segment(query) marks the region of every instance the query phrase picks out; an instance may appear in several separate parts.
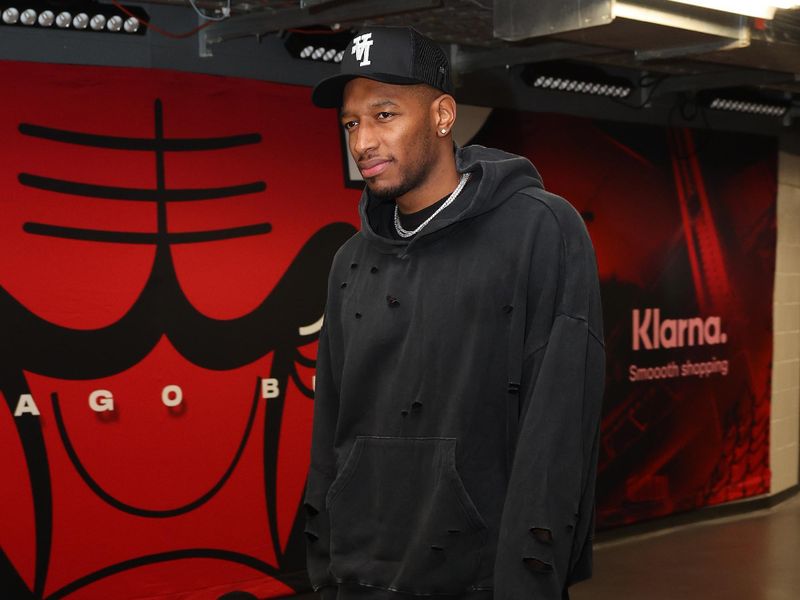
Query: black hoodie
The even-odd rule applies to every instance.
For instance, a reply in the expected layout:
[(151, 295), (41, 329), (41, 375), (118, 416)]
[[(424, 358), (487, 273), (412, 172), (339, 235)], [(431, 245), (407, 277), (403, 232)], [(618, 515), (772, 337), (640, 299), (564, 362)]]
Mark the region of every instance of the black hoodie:
[(409, 241), (379, 236), (372, 224), (389, 216), (392, 205), (378, 202), (365, 190), (359, 206), (363, 228), (338, 251), (330, 272), (328, 298), (318, 355), (311, 463), (305, 496), (308, 569), (312, 584), (326, 599), (427, 597), (519, 600), (567, 598), (567, 585), (591, 576), (591, 542), (594, 523), (594, 493), (605, 357), (595, 256), (583, 219), (567, 201), (544, 190), (540, 176), (528, 159), (478, 145), (456, 150), (457, 171), (471, 173), (473, 180), (453, 203)]

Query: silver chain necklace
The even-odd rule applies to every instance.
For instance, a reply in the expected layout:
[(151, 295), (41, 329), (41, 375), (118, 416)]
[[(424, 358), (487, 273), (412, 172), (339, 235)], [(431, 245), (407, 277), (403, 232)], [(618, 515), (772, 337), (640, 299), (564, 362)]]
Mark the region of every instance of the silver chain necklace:
[(462, 175), (456, 188), (437, 210), (432, 214), (422, 223), (418, 227), (411, 231), (404, 229), (400, 223), (398, 206), (395, 204), (394, 213), (394, 224), (397, 234), (403, 238), (408, 238), (416, 234), (421, 230), (443, 210), (453, 202), (463, 189), (470, 177), (470, 173), (465, 171)]

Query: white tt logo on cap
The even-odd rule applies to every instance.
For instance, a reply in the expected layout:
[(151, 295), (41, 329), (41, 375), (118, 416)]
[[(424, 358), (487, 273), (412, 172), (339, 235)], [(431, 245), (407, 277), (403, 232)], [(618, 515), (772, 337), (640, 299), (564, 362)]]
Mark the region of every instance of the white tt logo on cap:
[(372, 35), (371, 33), (366, 33), (354, 38), (351, 53), (356, 55), (356, 59), (360, 61), (359, 66), (367, 66), (371, 64), (369, 57), (370, 52), (370, 48), (373, 44)]

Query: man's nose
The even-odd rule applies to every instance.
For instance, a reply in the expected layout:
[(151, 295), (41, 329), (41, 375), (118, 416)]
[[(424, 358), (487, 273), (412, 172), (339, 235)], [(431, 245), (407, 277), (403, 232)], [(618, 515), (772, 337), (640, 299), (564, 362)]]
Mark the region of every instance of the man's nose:
[(358, 126), (355, 130), (350, 132), (350, 143), (352, 151), (356, 160), (368, 153), (376, 150), (378, 146), (377, 133), (374, 127), (368, 123), (360, 122)]

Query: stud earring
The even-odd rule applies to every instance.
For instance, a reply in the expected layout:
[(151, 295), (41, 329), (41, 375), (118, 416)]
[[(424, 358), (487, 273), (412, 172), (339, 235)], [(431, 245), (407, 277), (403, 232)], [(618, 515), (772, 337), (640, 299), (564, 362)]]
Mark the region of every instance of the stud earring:
[(444, 135), (447, 133), (447, 130), (443, 128), (442, 130), (441, 128), (441, 134)]

